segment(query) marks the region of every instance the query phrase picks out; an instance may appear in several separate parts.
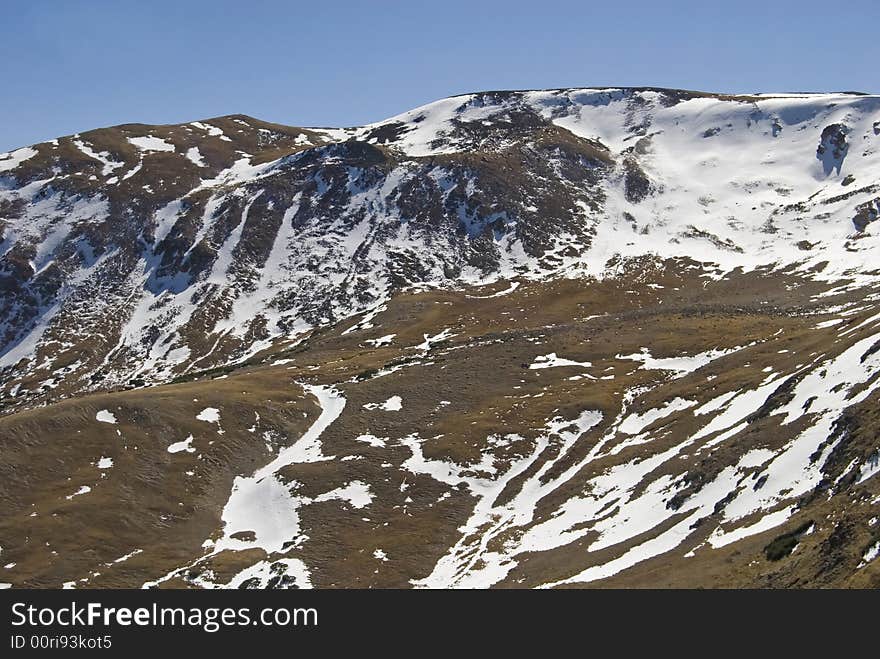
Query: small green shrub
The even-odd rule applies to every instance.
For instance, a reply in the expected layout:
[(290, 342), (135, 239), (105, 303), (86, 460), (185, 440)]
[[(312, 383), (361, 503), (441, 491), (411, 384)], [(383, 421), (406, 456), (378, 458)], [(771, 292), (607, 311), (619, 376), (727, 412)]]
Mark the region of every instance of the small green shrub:
[(788, 556), (792, 553), (799, 542), (801, 536), (807, 532), (814, 524), (813, 520), (809, 520), (793, 530), (777, 537), (764, 547), (764, 552), (767, 559), (771, 561), (778, 561)]

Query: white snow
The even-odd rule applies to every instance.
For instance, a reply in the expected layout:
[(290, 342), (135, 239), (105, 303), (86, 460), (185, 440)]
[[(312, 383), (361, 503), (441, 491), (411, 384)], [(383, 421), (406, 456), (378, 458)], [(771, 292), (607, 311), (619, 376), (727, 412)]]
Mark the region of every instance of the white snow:
[(26, 160), (33, 157), (38, 154), (37, 150), (31, 147), (24, 147), (8, 153), (0, 153), (0, 172), (9, 171), (17, 167)]
[(116, 424), (117, 422), (115, 415), (108, 410), (104, 409), (97, 412), (95, 419), (100, 422), (111, 424)]
[(137, 174), (142, 168), (143, 164), (141, 160), (137, 165), (130, 170), (122, 177), (122, 181), (127, 180)]
[(202, 410), (196, 417), (197, 420), (199, 420), (211, 423), (219, 423), (220, 417), (219, 409), (212, 407), (207, 407)]
[(351, 504), (354, 508), (360, 509), (366, 507), (371, 503), (373, 498), (368, 484), (358, 480), (355, 480), (342, 487), (333, 490), (318, 496), (313, 501), (320, 502), (336, 499), (346, 501)]
[[(294, 540), (299, 534), (299, 517), (297, 509), (302, 503), (301, 499), (291, 494), (289, 485), (285, 484), (276, 476), (277, 472), (287, 465), (329, 459), (321, 453), (320, 435), (341, 413), (345, 405), (345, 399), (333, 389), (303, 384), (304, 389), (316, 397), (321, 405), (321, 413), (313, 425), (291, 446), (282, 449), (272, 462), (258, 470), (250, 477), (236, 477), (231, 495), (222, 512), (224, 536), (215, 544), (215, 553), (225, 549), (261, 548), (268, 553), (280, 552), (286, 542)], [(240, 531), (252, 531), (256, 537), (254, 541), (245, 541), (230, 537)]]
[(223, 130), (218, 127), (211, 124), (207, 124), (200, 122), (191, 122), (191, 125), (202, 130), (207, 132), (209, 136), (218, 137), (222, 140), (227, 141), (232, 141), (224, 134)]
[(653, 358), (648, 349), (643, 347), (640, 353), (625, 355), (616, 355), (618, 359), (630, 360), (642, 362), (642, 369), (655, 370), (665, 370), (672, 371), (676, 377), (681, 377), (702, 368), (718, 358), (735, 352), (742, 348), (735, 348), (727, 350), (710, 350), (691, 356), (682, 356), (663, 358)]
[(446, 340), (455, 336), (457, 336), (449, 327), (434, 335), (423, 334), (424, 342), (412, 347), (412, 349), (420, 350), (424, 353), (429, 352), (432, 348), (433, 344)]
[[(495, 478), (490, 478), (495, 472), (492, 455), (485, 455), (480, 464), (465, 466), (438, 460), (427, 460), (422, 452), (420, 440), (413, 436), (402, 439), (400, 443), (410, 449), (412, 456), (403, 465), (408, 471), (430, 475), (434, 479), (452, 486), (466, 485), (478, 501), (467, 523), (459, 529), (461, 538), (438, 562), (429, 576), (412, 582), (417, 587), (440, 588), (466, 588), (487, 587), (503, 579), (516, 564), (514, 555), (525, 549), (529, 531), (516, 542), (506, 542), (504, 554), (487, 549), (492, 540), (513, 528), (525, 528), (534, 521), (535, 509), (545, 497), (572, 479), (591, 456), (570, 466), (552, 478), (547, 475), (569, 452), (582, 436), (601, 422), (602, 413), (586, 409), (574, 421), (557, 417), (548, 421), (543, 432), (535, 441), (531, 451), (521, 458), (512, 462), (507, 471)], [(508, 485), (534, 466), (550, 444), (559, 446), (555, 456), (543, 462), (540, 467), (530, 473), (512, 496), (503, 503), (498, 501)], [(482, 472), (487, 476), (472, 475)], [(511, 435), (510, 439), (523, 439)]]
[(136, 549), (112, 561), (111, 564), (118, 564), (124, 562), (137, 555), (143, 553), (143, 549)]
[(641, 432), (645, 428), (658, 420), (668, 416), (673, 413), (687, 409), (697, 404), (696, 401), (686, 400), (679, 397), (665, 403), (660, 407), (649, 410), (642, 414), (633, 413), (625, 418), (618, 428), (620, 432), (631, 435), (635, 435)]
[(495, 293), (483, 296), (473, 295), (467, 295), (468, 298), (475, 299), (488, 299), (500, 297), (505, 296), (513, 292), (520, 286), (520, 282), (516, 281), (512, 281), (508, 288), (502, 290)]
[(374, 447), (380, 448), (384, 448), (389, 438), (381, 438), (371, 434), (363, 434), (355, 437), (355, 441), (358, 441), (366, 443)]
[(695, 415), (704, 415), (716, 411), (722, 407), (739, 393), (736, 389), (722, 394), (708, 401), (693, 411)]
[(729, 428), (757, 410), (778, 387), (782, 378), (778, 378), (770, 381), (754, 390), (746, 390), (732, 398), (723, 405), (721, 413), (716, 416), (694, 436), (696, 440), (722, 430)]
[[(81, 140), (75, 138), (74, 143), (80, 151), (103, 164), (102, 172), (102, 176), (109, 176), (114, 170), (124, 166), (124, 162), (114, 160), (109, 152), (97, 152)], [(111, 183), (112, 178), (108, 183)]]
[(572, 366), (581, 367), (591, 367), (592, 363), (588, 361), (580, 362), (558, 357), (556, 353), (555, 352), (544, 355), (541, 355), (536, 357), (533, 363), (528, 366), (531, 370), (558, 367)]
[(198, 147), (190, 147), (185, 154), (187, 159), (188, 159), (196, 165), (200, 167), (206, 167), (207, 165), (203, 159), (203, 157)]
[(379, 408), (388, 411), (400, 411), (402, 408), (402, 398), (398, 395), (394, 395), (385, 401)]
[(390, 334), (374, 339), (369, 339), (364, 341), (364, 343), (371, 345), (375, 347), (379, 347), (391, 344), (396, 334)]
[(878, 541), (872, 544), (865, 552), (860, 563), (857, 567), (861, 568), (877, 558), (880, 554), (880, 539)]
[(765, 531), (776, 527), (788, 520), (795, 510), (795, 506), (791, 506), (766, 515), (756, 522), (747, 526), (742, 526), (728, 532), (721, 531), (721, 527), (716, 528), (708, 539), (709, 544), (714, 548), (720, 548), (747, 537), (761, 533)]
[(174, 152), (176, 147), (172, 144), (160, 138), (148, 135), (149, 136), (128, 138), (128, 141), (142, 151)]
[(402, 398), (398, 395), (392, 396), (382, 403), (368, 403), (363, 405), (363, 408), (370, 410), (374, 410), (378, 409), (386, 411), (400, 411), (402, 408)]
[(194, 453), (195, 449), (192, 445), (194, 438), (192, 434), (189, 434), (186, 439), (172, 444), (167, 447), (167, 452), (172, 454), (180, 452)]
[(79, 496), (91, 492), (91, 487), (83, 485), (74, 493), (65, 497), (68, 500), (70, 500), (77, 496)]
[(861, 465), (857, 484), (860, 484), (879, 473), (880, 473), (880, 451), (876, 451), (868, 457), (868, 459)]

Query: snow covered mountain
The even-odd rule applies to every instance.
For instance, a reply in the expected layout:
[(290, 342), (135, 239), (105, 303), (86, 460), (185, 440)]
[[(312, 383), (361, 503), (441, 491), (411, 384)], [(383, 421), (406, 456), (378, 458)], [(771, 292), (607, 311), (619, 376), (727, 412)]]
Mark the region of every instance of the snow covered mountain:
[(878, 417), (880, 201), (880, 96), (847, 93), (731, 96), (674, 90), (629, 88), (477, 93), (438, 101), (375, 124), (347, 129), (292, 128), (237, 115), (173, 126), (126, 125), (92, 131), (0, 154), (0, 432), (4, 455), (0, 500), (14, 513), (0, 523), (0, 551), (13, 585), (381, 586), (724, 585), (878, 585)]

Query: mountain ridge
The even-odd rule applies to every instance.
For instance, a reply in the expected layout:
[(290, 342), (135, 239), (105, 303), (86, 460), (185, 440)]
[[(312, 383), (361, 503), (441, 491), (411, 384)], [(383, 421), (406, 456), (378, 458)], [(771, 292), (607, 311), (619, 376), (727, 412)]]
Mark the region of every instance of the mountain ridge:
[[(422, 107), (449, 98), (460, 98), (483, 94), (519, 94), (533, 92), (568, 92), (582, 90), (604, 90), (647, 91), (691, 94), (696, 96), (735, 99), (760, 99), (791, 96), (877, 96), (878, 92), (870, 92), (854, 90), (827, 90), (823, 91), (809, 90), (766, 92), (715, 92), (694, 89), (671, 87), (661, 87), (646, 85), (633, 85), (627, 86), (607, 85), (587, 86), (534, 88), (508, 88), (473, 90), (430, 100), (417, 107)], [(381, 119), (363, 124), (348, 124), (344, 126), (293, 124), (284, 123), (262, 119), (244, 112), (229, 112), (229, 113), (193, 120), (207, 124), (212, 121), (240, 118), (273, 125), (284, 128), (316, 129), (320, 130), (353, 128), (380, 123), (386, 119)], [(127, 122), (122, 124), (112, 124), (88, 129), (84, 132), (117, 128), (145, 128), (183, 126), (193, 121), (174, 123)], [(9, 153), (24, 148), (50, 143), (53, 139), (49, 139), (12, 148), (3, 153)], [(56, 136), (54, 140), (81, 134), (80, 132)]]
[[(425, 107), (444, 100), (494, 94), (523, 94), (541, 92), (613, 91), (637, 92), (644, 91), (663, 93), (690, 95), (694, 97), (747, 101), (792, 97), (843, 96), (878, 97), (880, 93), (854, 90), (824, 91), (811, 90), (764, 92), (716, 92), (684, 88), (643, 85), (622, 86), (610, 85), (592, 86), (533, 88), (510, 88), (488, 89), (458, 93), (428, 101), (414, 109)], [(237, 119), (250, 120), (284, 129), (305, 130), (339, 130), (354, 129), (383, 123), (396, 115), (363, 124), (352, 124), (343, 126), (323, 125), (290, 124), (267, 120), (242, 112), (231, 112), (224, 114), (183, 122), (168, 123), (130, 122), (102, 126), (12, 148), (0, 154), (7, 155), (22, 149), (51, 143), (55, 140), (74, 137), (84, 133), (114, 129), (144, 129), (178, 127), (196, 123), (204, 123)]]

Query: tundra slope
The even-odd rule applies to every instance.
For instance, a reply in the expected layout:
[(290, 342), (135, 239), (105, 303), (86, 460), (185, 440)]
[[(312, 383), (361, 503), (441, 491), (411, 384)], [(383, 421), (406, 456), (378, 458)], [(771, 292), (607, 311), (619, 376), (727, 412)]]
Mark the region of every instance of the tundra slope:
[[(877, 585), (878, 495), (876, 249), (880, 188), (880, 97), (850, 94), (723, 96), (655, 88), (482, 93), (446, 99), (379, 123), (354, 129), (297, 129), (237, 116), (178, 126), (122, 126), (60, 139), (0, 156), (2, 230), (4, 453), (3, 501), (13, 513), (0, 524), (0, 543), (13, 585), (379, 586), (746, 585)], [(196, 400), (152, 409), (184, 390)], [(122, 525), (112, 543), (94, 541)]]

